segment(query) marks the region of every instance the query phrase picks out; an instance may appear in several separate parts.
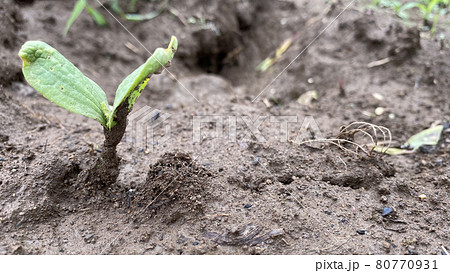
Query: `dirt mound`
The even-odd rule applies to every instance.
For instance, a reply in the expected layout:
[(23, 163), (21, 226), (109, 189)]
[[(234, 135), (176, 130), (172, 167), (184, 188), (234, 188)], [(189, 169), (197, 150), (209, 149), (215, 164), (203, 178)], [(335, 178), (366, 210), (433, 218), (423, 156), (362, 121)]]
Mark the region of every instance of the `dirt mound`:
[(194, 217), (203, 211), (208, 198), (208, 192), (209, 184), (212, 173), (196, 164), (187, 153), (167, 153), (156, 163), (150, 166), (145, 186), (147, 189), (143, 192), (144, 200), (139, 200), (144, 206), (147, 201), (151, 202), (150, 208), (156, 213), (161, 212), (168, 223), (172, 223), (182, 218), (187, 218)]

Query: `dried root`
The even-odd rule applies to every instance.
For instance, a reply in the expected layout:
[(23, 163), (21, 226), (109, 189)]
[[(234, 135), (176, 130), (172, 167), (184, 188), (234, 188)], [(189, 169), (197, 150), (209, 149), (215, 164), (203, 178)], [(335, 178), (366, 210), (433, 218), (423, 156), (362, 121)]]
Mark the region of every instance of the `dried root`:
[(380, 154), (384, 154), (390, 146), (392, 141), (391, 133), (389, 129), (383, 126), (380, 126), (365, 122), (353, 122), (348, 125), (341, 127), (340, 132), (335, 138), (319, 139), (307, 140), (297, 143), (301, 145), (313, 143), (323, 143), (335, 145), (345, 151), (359, 156), (362, 153), (373, 158), (375, 146), (379, 148)]

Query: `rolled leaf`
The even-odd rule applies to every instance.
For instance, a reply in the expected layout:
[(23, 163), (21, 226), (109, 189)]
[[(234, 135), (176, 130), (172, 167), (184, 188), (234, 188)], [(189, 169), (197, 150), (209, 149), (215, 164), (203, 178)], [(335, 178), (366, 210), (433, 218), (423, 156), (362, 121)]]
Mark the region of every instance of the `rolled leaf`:
[(172, 36), (171, 41), (167, 49), (157, 48), (150, 58), (148, 58), (146, 62), (124, 79), (117, 89), (112, 112), (107, 123), (107, 128), (111, 129), (114, 125), (114, 116), (118, 107), (126, 100), (128, 100), (128, 104), (130, 109), (145, 87), (150, 76), (164, 66), (166, 66), (173, 58), (178, 46), (178, 43), (176, 37)]
[(29, 41), (24, 44), (20, 50), (19, 55), (23, 61), (23, 73), (28, 83), (46, 98), (61, 107), (70, 111), (96, 120), (105, 126), (110, 115), (110, 112), (105, 92), (94, 82), (88, 78), (60, 53), (55, 49), (43, 42), (39, 41)]

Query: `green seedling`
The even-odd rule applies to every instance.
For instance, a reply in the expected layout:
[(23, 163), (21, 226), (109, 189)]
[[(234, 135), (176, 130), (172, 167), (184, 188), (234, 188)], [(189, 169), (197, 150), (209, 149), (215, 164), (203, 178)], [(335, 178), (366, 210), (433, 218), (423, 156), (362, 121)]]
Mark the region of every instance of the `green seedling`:
[(447, 12), (445, 9), (440, 8), (441, 5), (448, 6), (448, 0), (425, 0), (418, 2), (411, 2), (404, 4), (401, 8), (401, 12), (404, 12), (410, 9), (417, 8), (419, 9), (422, 15), (423, 23), (425, 26), (430, 27), (430, 32), (433, 33), (435, 32), (435, 29), (439, 19), (439, 17)]
[(93, 179), (102, 181), (108, 184), (116, 180), (118, 173), (119, 159), (116, 153), (116, 147), (123, 137), (126, 127), (126, 119), (137, 99), (153, 74), (160, 74), (163, 68), (169, 65), (178, 47), (177, 39), (173, 36), (167, 49), (158, 48), (146, 62), (124, 79), (117, 89), (113, 105), (109, 105), (104, 91), (93, 81), (87, 77), (59, 52), (46, 43), (39, 41), (28, 41), (21, 48), (19, 55), (23, 61), (23, 73), (28, 83), (46, 98), (61, 107), (70, 111), (98, 121), (104, 128), (105, 139), (101, 155)]
[(379, 7), (393, 10), (396, 15), (403, 19), (407, 19), (408, 18), (408, 14), (406, 12), (402, 11), (402, 2), (398, 1), (390, 0), (374, 0), (372, 3), (373, 6), (377, 6)]
[(440, 16), (444, 15), (448, 13), (448, 8), (450, 4), (450, 0), (427, 0), (403, 2), (390, 0), (376, 0), (372, 2), (372, 5), (377, 6), (384, 8), (392, 9), (396, 15), (403, 19), (408, 19), (409, 17), (407, 11), (416, 8), (420, 10), (422, 17), (424, 26), (430, 27), (430, 32), (434, 33), (437, 24)]
[(67, 22), (65, 27), (64, 34), (65, 35), (67, 34), (70, 28), (75, 21), (85, 9), (86, 9), (91, 16), (94, 21), (100, 26), (103, 26), (107, 24), (107, 23), (103, 15), (94, 8), (88, 4), (87, 0), (78, 0), (75, 5), (73, 10), (71, 16)]
[[(127, 20), (132, 21), (143, 21), (152, 19), (158, 16), (168, 8), (169, 0), (165, 0), (159, 5), (157, 9), (144, 14), (130, 13), (125, 12), (119, 5), (119, 0), (110, 0), (106, 1), (114, 13)], [(94, 7), (88, 4), (88, 0), (78, 0), (75, 5), (73, 10), (71, 16), (67, 22), (64, 32), (65, 36), (67, 34), (71, 26), (84, 10), (88, 12), (94, 21), (100, 26), (105, 26), (107, 23), (105, 19), (101, 13)], [(136, 7), (137, 0), (130, 0), (128, 8), (129, 11), (135, 11)]]

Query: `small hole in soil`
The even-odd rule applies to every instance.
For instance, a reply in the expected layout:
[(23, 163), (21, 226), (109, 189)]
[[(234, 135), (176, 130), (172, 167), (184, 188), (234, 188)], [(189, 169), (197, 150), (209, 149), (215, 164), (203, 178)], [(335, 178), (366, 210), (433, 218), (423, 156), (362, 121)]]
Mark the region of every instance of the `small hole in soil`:
[(224, 66), (224, 61), (229, 54), (238, 48), (242, 46), (242, 42), (237, 34), (231, 32), (227, 32), (217, 35), (214, 31), (210, 30), (202, 30), (195, 33), (194, 36), (197, 41), (199, 46), (196, 53), (197, 57), (197, 66), (203, 70), (208, 73), (220, 74)]
[(33, 4), (34, 2), (34, 0), (17, 0), (15, 1), (19, 4)]
[(9, 49), (10, 47), (11, 49), (11, 43), (9, 39), (5, 39), (3, 42), (4, 47)]
[(203, 54), (201, 51), (198, 56), (198, 66), (208, 73), (210, 73), (219, 74), (221, 71), (223, 67), (223, 61), (226, 55), (227, 54), (221, 53), (213, 55)]
[(286, 185), (287, 185), (291, 184), (294, 180), (292, 176), (293, 175), (286, 175), (278, 177), (278, 181), (283, 184)]

